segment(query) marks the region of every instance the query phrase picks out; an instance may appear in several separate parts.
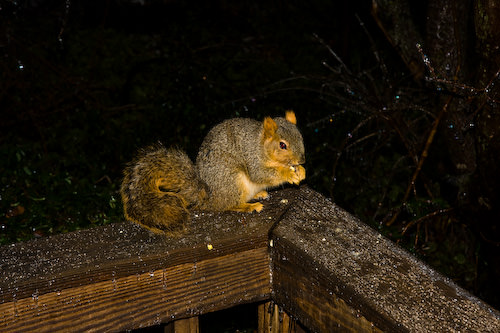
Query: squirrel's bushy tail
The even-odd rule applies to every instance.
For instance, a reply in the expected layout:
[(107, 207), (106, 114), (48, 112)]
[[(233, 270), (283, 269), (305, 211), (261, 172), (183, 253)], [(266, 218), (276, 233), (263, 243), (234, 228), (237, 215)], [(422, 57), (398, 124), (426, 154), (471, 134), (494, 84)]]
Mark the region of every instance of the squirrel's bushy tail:
[(178, 149), (166, 148), (159, 143), (140, 150), (138, 156), (125, 167), (124, 178), (120, 190), (126, 218), (157, 233), (177, 234), (182, 232), (185, 228), (185, 223), (189, 218), (189, 209), (198, 207), (202, 205), (207, 196), (207, 188), (198, 175), (194, 165), (185, 152)]

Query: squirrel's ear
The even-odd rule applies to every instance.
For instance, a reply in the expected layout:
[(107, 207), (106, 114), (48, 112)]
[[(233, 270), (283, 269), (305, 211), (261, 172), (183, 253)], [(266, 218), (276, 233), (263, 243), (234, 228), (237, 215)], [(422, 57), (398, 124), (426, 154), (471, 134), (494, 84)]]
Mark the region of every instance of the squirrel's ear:
[(293, 124), (296, 124), (296, 118), (295, 114), (293, 110), (287, 110), (285, 114), (285, 119), (289, 122)]
[(264, 120), (263, 124), (264, 130), (266, 136), (273, 136), (277, 130), (278, 128), (278, 127), (275, 121), (270, 117), (266, 117)]

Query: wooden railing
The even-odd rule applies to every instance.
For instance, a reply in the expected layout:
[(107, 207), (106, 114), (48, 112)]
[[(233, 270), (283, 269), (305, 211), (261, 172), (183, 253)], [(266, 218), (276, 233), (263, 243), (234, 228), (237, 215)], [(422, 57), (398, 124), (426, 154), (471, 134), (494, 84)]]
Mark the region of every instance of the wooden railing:
[[(417, 332), (465, 331), (500, 332), (500, 313), (433, 270), (319, 194), (305, 187), (273, 192), (263, 211), (256, 214), (194, 212), (189, 225), (189, 233), (183, 238), (175, 239), (153, 234), (131, 223), (127, 222), (0, 247), (0, 331), (29, 331), (44, 332), (67, 331), (122, 331), (169, 322), (179, 323), (177, 331), (198, 331), (196, 316), (246, 303), (271, 301), (312, 332), (351, 331), (413, 331)], [(268, 331), (273, 320), (266, 318), (259, 325), (259, 332)], [(273, 331), (280, 322), (275, 319)], [(184, 318), (193, 318), (188, 321), (179, 321)]]

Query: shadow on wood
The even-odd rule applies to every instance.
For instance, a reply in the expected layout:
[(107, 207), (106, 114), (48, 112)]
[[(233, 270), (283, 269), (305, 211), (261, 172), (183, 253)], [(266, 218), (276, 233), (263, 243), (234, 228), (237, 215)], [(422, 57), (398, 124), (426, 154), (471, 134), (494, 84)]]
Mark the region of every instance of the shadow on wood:
[(128, 222), (0, 247), (0, 331), (35, 330), (39, 332), (96, 330), (103, 331), (119, 331), (155, 325), (252, 302), (272, 300), (291, 316), (313, 332), (348, 331), (437, 331), (458, 330), (500, 332), (500, 316), (498, 312), (468, 293), (317, 193), (305, 187), (271, 192), (271, 199), (264, 201), (265, 209), (259, 214), (196, 212), (192, 214), (189, 234), (177, 240), (154, 234)]

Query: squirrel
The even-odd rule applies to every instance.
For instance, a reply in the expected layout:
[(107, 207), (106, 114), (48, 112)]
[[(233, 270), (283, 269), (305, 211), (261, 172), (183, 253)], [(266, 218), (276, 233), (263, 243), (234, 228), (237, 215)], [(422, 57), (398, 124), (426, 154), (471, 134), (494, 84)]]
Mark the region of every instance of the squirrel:
[(194, 165), (185, 152), (176, 148), (166, 148), (160, 143), (141, 149), (136, 158), (126, 165), (120, 190), (126, 218), (156, 233), (164, 233), (170, 235), (179, 235), (185, 232), (190, 210), (199, 210), (253, 212), (260, 212), (263, 208), (263, 203), (253, 201), (267, 198), (268, 194), (266, 190), (287, 183), (298, 185), (305, 177), (305, 150), (302, 136), (296, 125), (296, 117), (294, 111), (286, 111), (285, 116), (275, 118), (267, 117), (262, 121), (245, 118), (235, 118), (226, 120), (211, 129), (202, 143)]

